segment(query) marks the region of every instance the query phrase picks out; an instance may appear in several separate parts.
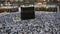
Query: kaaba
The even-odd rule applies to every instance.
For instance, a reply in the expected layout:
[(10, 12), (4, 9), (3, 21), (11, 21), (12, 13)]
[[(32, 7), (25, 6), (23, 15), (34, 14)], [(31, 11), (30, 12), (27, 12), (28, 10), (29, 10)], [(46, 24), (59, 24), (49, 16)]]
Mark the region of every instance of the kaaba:
[(21, 7), (21, 20), (23, 20), (34, 19), (35, 17), (34, 7)]

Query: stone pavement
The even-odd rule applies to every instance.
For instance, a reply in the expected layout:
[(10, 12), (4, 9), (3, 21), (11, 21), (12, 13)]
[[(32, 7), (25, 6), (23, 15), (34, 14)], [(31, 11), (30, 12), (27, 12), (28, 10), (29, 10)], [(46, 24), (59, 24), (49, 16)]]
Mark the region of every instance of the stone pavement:
[(0, 16), (0, 23), (3, 24), (1, 29), (0, 27), (0, 34), (60, 34), (60, 13), (58, 12), (40, 12), (36, 11), (35, 14), (35, 19), (23, 20), (21, 20), (20, 16), (21, 18), (21, 14), (19, 13), (13, 13)]

